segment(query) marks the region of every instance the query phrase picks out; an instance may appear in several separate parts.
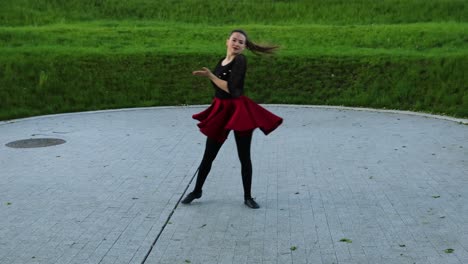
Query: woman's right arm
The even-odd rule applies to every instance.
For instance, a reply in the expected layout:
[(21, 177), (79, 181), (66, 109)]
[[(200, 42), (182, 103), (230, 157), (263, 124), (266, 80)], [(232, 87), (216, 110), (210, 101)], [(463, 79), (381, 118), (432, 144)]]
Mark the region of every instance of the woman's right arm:
[(208, 68), (204, 67), (203, 66), (202, 70), (195, 71), (194, 70), (193, 75), (207, 77), (218, 87), (228, 93), (230, 93), (230, 91), (228, 88), (228, 82), (219, 78), (212, 73)]
[(238, 55), (233, 63), (229, 79), (226, 81), (219, 78), (211, 72), (208, 68), (204, 67), (200, 70), (193, 72), (193, 75), (207, 77), (218, 87), (224, 91), (230, 94), (235, 98), (241, 96), (243, 93), (243, 89), (247, 63), (246, 64), (246, 59), (244, 55)]

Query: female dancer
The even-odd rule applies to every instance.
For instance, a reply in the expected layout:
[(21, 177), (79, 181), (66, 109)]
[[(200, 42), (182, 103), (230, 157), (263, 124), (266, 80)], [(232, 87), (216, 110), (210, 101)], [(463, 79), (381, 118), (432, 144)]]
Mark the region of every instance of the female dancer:
[(195, 189), (182, 200), (182, 204), (188, 204), (202, 196), (202, 187), (210, 171), (212, 163), (231, 130), (234, 131), (238, 154), (241, 164), (241, 171), (244, 193), (244, 204), (253, 209), (260, 208), (251, 195), (252, 167), (250, 156), (250, 151), (253, 129), (260, 128), (266, 136), (278, 127), (283, 120), (257, 104), (243, 95), (245, 74), (247, 65), (246, 58), (242, 53), (246, 48), (255, 53), (273, 53), (277, 46), (261, 46), (250, 41), (246, 33), (242, 30), (233, 30), (226, 42), (227, 49), (226, 57), (219, 61), (212, 73), (207, 67), (193, 72), (193, 75), (205, 77), (210, 79), (215, 89), (215, 97), (210, 107), (192, 117), (200, 122), (198, 126), (201, 132), (207, 136), (206, 146), (201, 165), (200, 163)]

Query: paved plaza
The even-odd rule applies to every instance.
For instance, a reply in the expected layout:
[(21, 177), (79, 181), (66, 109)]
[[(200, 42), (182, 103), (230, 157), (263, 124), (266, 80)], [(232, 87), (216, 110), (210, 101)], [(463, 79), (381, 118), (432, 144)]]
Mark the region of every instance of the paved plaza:
[[(207, 106), (146, 108), (56, 115), (0, 122), (0, 264), (31, 264), (35, 263), (60, 264), (187, 264), (443, 264), (468, 264), (468, 120), (448, 118), (403, 112), (362, 110), (334, 107), (313, 107), (265, 105), (267, 109), (284, 118), (284, 124), (267, 137), (256, 129), (252, 145), (253, 179), (252, 193), (261, 208), (255, 211), (244, 205), (239, 163), (232, 132), (219, 154), (204, 187), (203, 197), (187, 206), (179, 202), (193, 187), (198, 166), (203, 154), (205, 139), (190, 116), (202, 110)], [(14, 145), (14, 141), (39, 138), (63, 140), (57, 145), (37, 147)]]

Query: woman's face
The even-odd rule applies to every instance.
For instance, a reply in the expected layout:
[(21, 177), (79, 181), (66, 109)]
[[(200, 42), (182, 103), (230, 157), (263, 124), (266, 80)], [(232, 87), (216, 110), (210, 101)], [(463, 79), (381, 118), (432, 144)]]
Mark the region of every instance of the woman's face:
[(246, 46), (246, 36), (238, 32), (234, 32), (229, 38), (226, 43), (228, 52), (230, 54), (236, 55), (242, 53)]

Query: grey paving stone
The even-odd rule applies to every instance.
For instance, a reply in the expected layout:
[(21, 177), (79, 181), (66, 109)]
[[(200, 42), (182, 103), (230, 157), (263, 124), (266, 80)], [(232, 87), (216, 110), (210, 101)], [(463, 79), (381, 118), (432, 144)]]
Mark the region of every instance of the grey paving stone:
[[(163, 230), (145, 263), (289, 263), (432, 263), (468, 263), (468, 178), (468, 126), (450, 120), (410, 114), (313, 107), (266, 106), (286, 120), (279, 129), (266, 137), (256, 130), (252, 147), (253, 177), (253, 194), (262, 207), (258, 211), (244, 207), (239, 163), (232, 135), (222, 148), (205, 185), (203, 197), (188, 206), (177, 204), (195, 172), (202, 155), (205, 140), (189, 117), (204, 107), (174, 107), (94, 112), (40, 117), (0, 123), (0, 263), (141, 263), (159, 234)], [(67, 143), (51, 147), (30, 149), (11, 149), (4, 145), (15, 140), (40, 137), (61, 138)], [(454, 248), (454, 253), (444, 253), (446, 248)], [(342, 238), (350, 239), (352, 243), (340, 242)]]

